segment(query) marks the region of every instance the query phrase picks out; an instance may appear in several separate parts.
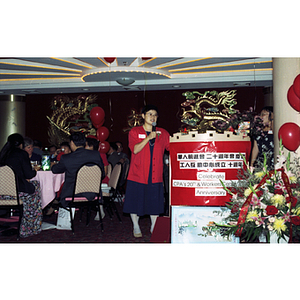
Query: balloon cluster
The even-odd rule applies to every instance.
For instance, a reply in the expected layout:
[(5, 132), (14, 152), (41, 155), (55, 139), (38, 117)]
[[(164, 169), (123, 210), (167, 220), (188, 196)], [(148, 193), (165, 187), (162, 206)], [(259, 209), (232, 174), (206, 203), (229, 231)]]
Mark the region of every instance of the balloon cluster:
[[(282, 140), (282, 143), (285, 147), (286, 148), (291, 151), (296, 151), (297, 149), (300, 145), (300, 128), (297, 124), (290, 122), (283, 124), (280, 128), (278, 132), (278, 138)], [(289, 89), (287, 94), (287, 98), (289, 103), (296, 111), (300, 112), (300, 74), (295, 77), (293, 84)]]
[(100, 107), (93, 107), (90, 112), (90, 117), (93, 125), (97, 130), (96, 132), (97, 140), (99, 140), (99, 151), (102, 153), (106, 153), (109, 151), (110, 147), (109, 143), (105, 140), (109, 137), (109, 131), (106, 127), (102, 126), (104, 124), (105, 118), (105, 114), (104, 110)]

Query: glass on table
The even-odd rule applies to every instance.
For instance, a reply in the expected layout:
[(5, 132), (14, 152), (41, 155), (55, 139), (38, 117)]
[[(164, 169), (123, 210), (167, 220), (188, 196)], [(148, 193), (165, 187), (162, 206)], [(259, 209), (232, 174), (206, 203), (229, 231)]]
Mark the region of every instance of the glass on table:
[(40, 161), (31, 161), (32, 170), (33, 169), (37, 171), (41, 169), (41, 165)]

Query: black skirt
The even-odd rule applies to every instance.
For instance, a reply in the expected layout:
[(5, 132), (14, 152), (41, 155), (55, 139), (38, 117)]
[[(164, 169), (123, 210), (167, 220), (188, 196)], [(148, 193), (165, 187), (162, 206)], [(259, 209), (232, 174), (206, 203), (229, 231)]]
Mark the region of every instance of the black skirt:
[(158, 183), (152, 183), (152, 163), (153, 149), (154, 145), (150, 146), (150, 151), (151, 155), (150, 162), (150, 167), (148, 179), (148, 184), (139, 183), (134, 181), (128, 180), (127, 183), (124, 203), (123, 210), (124, 213), (131, 213), (139, 215), (137, 216), (150, 215), (158, 215), (164, 213), (164, 187), (162, 182)]

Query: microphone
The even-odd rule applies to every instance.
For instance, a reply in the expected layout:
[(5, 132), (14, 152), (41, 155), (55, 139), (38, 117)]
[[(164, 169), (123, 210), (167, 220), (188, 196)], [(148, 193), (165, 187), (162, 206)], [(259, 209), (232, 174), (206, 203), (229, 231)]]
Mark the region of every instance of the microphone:
[(155, 122), (153, 122), (152, 125), (152, 132), (156, 131), (156, 127), (157, 123)]

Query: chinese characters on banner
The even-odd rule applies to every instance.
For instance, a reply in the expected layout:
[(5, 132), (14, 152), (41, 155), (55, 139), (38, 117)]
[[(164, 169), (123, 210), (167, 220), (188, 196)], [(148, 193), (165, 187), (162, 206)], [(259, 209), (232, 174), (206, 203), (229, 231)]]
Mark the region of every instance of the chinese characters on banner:
[(238, 169), (245, 167), (242, 155), (248, 160), (251, 148), (251, 143), (249, 137), (244, 137), (232, 135), (223, 135), (214, 133), (213, 136), (206, 134), (190, 134), (182, 137), (179, 133), (170, 139), (170, 159), (171, 163), (170, 180), (170, 205), (209, 206), (224, 206), (227, 201), (229, 201), (229, 196), (222, 186), (220, 179), (225, 185), (230, 186), (231, 181), (237, 180)]

